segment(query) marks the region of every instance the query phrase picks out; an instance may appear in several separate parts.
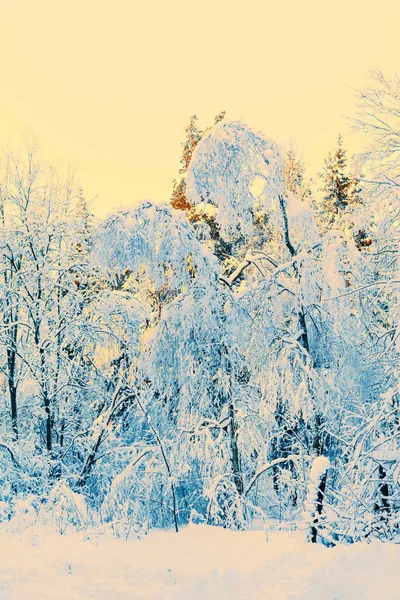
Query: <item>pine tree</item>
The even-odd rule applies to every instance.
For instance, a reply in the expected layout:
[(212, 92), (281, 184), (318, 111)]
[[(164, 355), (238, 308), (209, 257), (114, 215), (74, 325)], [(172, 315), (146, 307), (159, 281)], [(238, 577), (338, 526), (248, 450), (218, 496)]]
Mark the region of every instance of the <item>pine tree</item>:
[[(186, 176), (195, 148), (203, 137), (212, 127), (211, 125), (203, 130), (198, 128), (197, 123), (198, 117), (194, 114), (190, 119), (188, 126), (185, 128), (186, 138), (182, 145), (181, 165), (178, 178), (173, 183), (173, 189), (171, 203), (173, 208), (185, 211), (189, 220), (193, 223), (198, 222), (202, 222), (206, 223), (209, 229), (209, 233), (216, 246), (217, 256), (222, 260), (231, 250), (229, 245), (222, 238), (220, 234), (220, 229), (213, 216), (197, 209), (189, 200), (186, 195)], [(213, 126), (218, 125), (225, 117), (225, 111), (221, 111), (215, 116)]]
[(226, 111), (222, 111), (215, 116), (214, 125), (216, 125), (225, 118)]
[(186, 187), (185, 176), (195, 148), (202, 137), (204, 133), (197, 125), (198, 118), (196, 115), (192, 115), (188, 125), (185, 129), (186, 134), (186, 138), (182, 145), (183, 149), (180, 161), (179, 177), (173, 181), (173, 189), (171, 201), (172, 208), (183, 210), (190, 210), (192, 207), (186, 196)]
[[(185, 129), (186, 137), (182, 145), (183, 150), (180, 161), (180, 168), (178, 178), (173, 181), (173, 188), (171, 202), (173, 208), (187, 211), (191, 211), (193, 207), (186, 196), (186, 186), (185, 177), (195, 149), (197, 145), (204, 135), (211, 127), (202, 130), (197, 126), (198, 117), (192, 114), (188, 125)], [(225, 118), (225, 111), (222, 111), (215, 116), (214, 123), (216, 125)]]
[(283, 173), (285, 185), (285, 190), (298, 196), (303, 200), (311, 197), (311, 191), (309, 186), (309, 182), (305, 183), (305, 167), (303, 161), (297, 157), (294, 149), (289, 149), (286, 154)]
[(88, 251), (90, 246), (90, 237), (95, 225), (95, 218), (93, 214), (90, 210), (90, 206), (81, 188), (79, 188), (77, 192), (75, 204), (76, 204), (75, 211), (80, 224), (78, 232), (80, 238), (76, 245), (78, 253), (84, 251), (82, 250)]
[(343, 141), (341, 136), (339, 135), (336, 148), (332, 155), (330, 153), (325, 161), (324, 169), (320, 176), (323, 182), (321, 190), (323, 192), (322, 207), (322, 219), (328, 227), (337, 226), (341, 226), (342, 214), (352, 205), (360, 204), (360, 192), (357, 180), (348, 174), (346, 152), (343, 146)]

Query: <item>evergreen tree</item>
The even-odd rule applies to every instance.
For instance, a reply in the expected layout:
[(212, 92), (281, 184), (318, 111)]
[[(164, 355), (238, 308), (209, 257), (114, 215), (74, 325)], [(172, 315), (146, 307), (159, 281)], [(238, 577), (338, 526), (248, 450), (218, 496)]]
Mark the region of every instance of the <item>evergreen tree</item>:
[(87, 250), (90, 246), (90, 238), (95, 226), (95, 217), (90, 209), (90, 205), (84, 194), (83, 190), (80, 187), (77, 192), (77, 195), (75, 203), (75, 209), (77, 218), (80, 224), (78, 232), (80, 239), (77, 243), (77, 251), (81, 253), (84, 249)]
[(320, 174), (323, 184), (321, 190), (323, 192), (322, 205), (322, 220), (328, 228), (333, 227), (343, 227), (342, 218), (344, 212), (350, 207), (360, 203), (360, 191), (357, 180), (348, 174), (346, 152), (343, 146), (343, 140), (339, 134), (336, 150), (326, 158), (325, 162), (324, 169)]
[(204, 132), (197, 125), (198, 118), (196, 115), (192, 115), (188, 125), (185, 129), (186, 137), (182, 145), (182, 153), (180, 161), (180, 168), (178, 178), (174, 180), (171, 204), (174, 208), (182, 210), (189, 210), (193, 207), (189, 202), (186, 196), (186, 187), (185, 176), (194, 151)]
[[(191, 161), (193, 153), (197, 145), (204, 135), (212, 127), (207, 127), (204, 131), (197, 126), (198, 116), (192, 115), (186, 128), (185, 129), (186, 137), (182, 145), (182, 153), (180, 161), (180, 168), (178, 177), (173, 182), (173, 188), (171, 202), (173, 208), (187, 211), (191, 211), (193, 206), (186, 197), (186, 184), (185, 177)], [(216, 125), (225, 118), (225, 111), (222, 111), (215, 116), (214, 125)]]
[(298, 196), (303, 200), (311, 198), (311, 192), (309, 182), (305, 182), (305, 167), (303, 161), (297, 157), (295, 152), (291, 147), (287, 152), (285, 157), (283, 175), (284, 177), (285, 191), (290, 192)]

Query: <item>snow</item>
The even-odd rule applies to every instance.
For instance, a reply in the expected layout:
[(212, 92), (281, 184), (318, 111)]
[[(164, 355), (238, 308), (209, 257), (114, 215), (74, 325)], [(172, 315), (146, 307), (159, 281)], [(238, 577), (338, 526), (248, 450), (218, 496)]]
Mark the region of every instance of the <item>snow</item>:
[(225, 529), (203, 525), (190, 525), (178, 534), (162, 531), (152, 532), (141, 540), (126, 541), (99, 537), (85, 540), (82, 535), (73, 534), (61, 536), (50, 533), (27, 531), (20, 538), (1, 535), (0, 594), (1, 599), (40, 600), (80, 600), (94, 598), (100, 600), (157, 599), (161, 600), (232, 599), (253, 600), (314, 599), (323, 600), (400, 599), (399, 545), (379, 543), (344, 545), (329, 549), (322, 546), (305, 542), (304, 532), (270, 531), (267, 542), (263, 531), (235, 532)]
[(216, 208), (211, 212), (221, 229), (222, 236), (232, 241), (242, 234), (246, 237), (254, 234), (253, 220), (255, 207), (270, 208), (271, 200), (283, 192), (282, 159), (280, 149), (274, 142), (263, 135), (252, 131), (246, 124), (238, 121), (222, 121), (202, 137), (193, 154), (186, 177), (186, 193), (189, 200), (197, 206), (204, 206), (204, 199)]
[(313, 483), (318, 484), (321, 478), (325, 475), (326, 471), (330, 468), (330, 462), (328, 458), (323, 456), (319, 456), (313, 461), (312, 470), (311, 468), (310, 478)]

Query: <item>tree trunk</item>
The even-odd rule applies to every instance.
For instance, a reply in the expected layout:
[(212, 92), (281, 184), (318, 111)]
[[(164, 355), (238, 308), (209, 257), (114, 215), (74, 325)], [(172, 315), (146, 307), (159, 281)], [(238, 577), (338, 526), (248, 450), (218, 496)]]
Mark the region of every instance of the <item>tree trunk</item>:
[(12, 431), (14, 441), (18, 439), (18, 424), (17, 401), (17, 387), (9, 382), (9, 388), (11, 407)]
[(318, 526), (323, 509), (323, 505), (327, 479), (327, 475), (330, 463), (327, 457), (320, 456), (315, 459), (311, 470), (310, 477), (311, 480), (309, 490), (307, 501), (310, 512), (310, 525), (308, 539), (311, 543), (317, 543), (318, 531)]
[(230, 439), (231, 455), (233, 475), (235, 485), (239, 495), (241, 496), (243, 494), (244, 488), (243, 480), (241, 471), (240, 456), (237, 441), (237, 431), (236, 427), (235, 414), (233, 404), (232, 402), (229, 407), (229, 412), (230, 422), (229, 426), (230, 432)]
[(316, 526), (322, 513), (324, 496), (325, 492), (327, 477), (327, 473), (326, 471), (321, 479), (317, 488), (317, 495), (316, 504), (315, 517), (313, 521), (313, 524), (310, 529), (310, 539), (311, 543), (317, 543), (317, 537), (318, 531)]
[(7, 310), (4, 314), (4, 321), (5, 325), (9, 326), (9, 333), (10, 337), (8, 342), (7, 355), (7, 363), (8, 371), (7, 375), (10, 398), (12, 429), (12, 436), (14, 440), (18, 440), (18, 421), (17, 398), (17, 351), (16, 353), (18, 334), (18, 326), (12, 322), (18, 320), (19, 309), (18, 308), (14, 311), (11, 306), (11, 300), (7, 298)]
[(380, 496), (374, 507), (376, 513), (380, 514), (380, 519), (384, 521), (390, 511), (389, 496), (389, 486), (387, 480), (387, 474), (385, 468), (380, 463), (378, 470), (379, 479), (383, 482), (379, 484), (379, 494)]
[(52, 451), (52, 421), (51, 414), (50, 401), (48, 397), (47, 391), (45, 391), (44, 400), (44, 404), (46, 416), (46, 447), (49, 453), (53, 452)]

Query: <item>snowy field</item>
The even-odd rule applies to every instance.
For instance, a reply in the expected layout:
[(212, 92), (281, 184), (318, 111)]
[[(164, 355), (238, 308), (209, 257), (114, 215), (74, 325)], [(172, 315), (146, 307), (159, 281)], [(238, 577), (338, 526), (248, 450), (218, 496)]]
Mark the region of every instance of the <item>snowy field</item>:
[(26, 531), (20, 538), (1, 535), (0, 599), (37, 600), (82, 599), (115, 600), (130, 599), (189, 600), (261, 599), (354, 600), (369, 599), (391, 600), (400, 599), (400, 545), (376, 543), (327, 549), (319, 545), (306, 544), (302, 532), (271, 532), (267, 541), (264, 533), (259, 531), (239, 533), (212, 527), (191, 525), (177, 535), (172, 532), (153, 532), (141, 541), (127, 541), (108, 539), (84, 540), (82, 535), (38, 535)]

